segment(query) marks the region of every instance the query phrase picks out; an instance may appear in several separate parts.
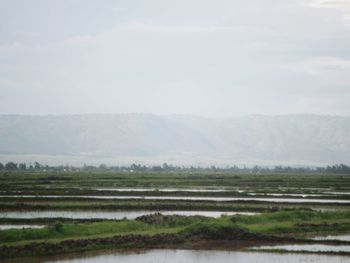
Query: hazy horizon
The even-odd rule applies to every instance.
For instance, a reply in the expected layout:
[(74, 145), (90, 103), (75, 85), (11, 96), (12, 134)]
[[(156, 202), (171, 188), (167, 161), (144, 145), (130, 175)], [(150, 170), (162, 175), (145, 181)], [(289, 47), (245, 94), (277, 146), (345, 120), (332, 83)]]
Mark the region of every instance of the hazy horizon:
[(46, 115), (42, 116), (0, 115), (0, 159), (23, 158), (30, 158), (34, 160), (56, 160), (59, 164), (63, 161), (86, 163), (131, 163), (135, 162), (148, 163), (161, 163), (166, 162), (180, 164), (199, 164), (203, 165), (214, 164), (270, 164), (317, 165), (341, 163), (349, 164), (350, 152), (350, 117), (314, 115), (296, 115), (270, 116), (254, 115), (236, 118), (206, 118), (184, 115), (124, 114), (92, 114), (90, 115)]
[(331, 117), (336, 117), (349, 118), (350, 114), (348, 115), (326, 114), (304, 113), (276, 114), (263, 114), (255, 113), (239, 115), (225, 116), (210, 116), (191, 114), (178, 113), (164, 114), (160, 114), (148, 112), (121, 112), (117, 113), (95, 112), (89, 113), (76, 113), (54, 114), (49, 114), (41, 113), (43, 114), (9, 113), (0, 113), (0, 116), (31, 116), (35, 117), (36, 116), (40, 117), (51, 116), (55, 117), (66, 116), (75, 116), (98, 115), (149, 115), (165, 117), (177, 116), (192, 117), (208, 119), (222, 119), (241, 118), (258, 116), (263, 117), (276, 117), (299, 116), (308, 116)]

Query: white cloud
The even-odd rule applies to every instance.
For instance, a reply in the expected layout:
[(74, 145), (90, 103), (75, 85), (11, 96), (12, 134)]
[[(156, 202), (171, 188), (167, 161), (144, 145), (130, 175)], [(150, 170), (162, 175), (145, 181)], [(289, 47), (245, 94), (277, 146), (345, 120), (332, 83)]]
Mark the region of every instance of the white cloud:
[(350, 30), (350, 0), (306, 0), (306, 4), (311, 7), (316, 8), (320, 8), (333, 9), (338, 11), (342, 13), (344, 22), (349, 28)]
[(186, 33), (207, 32), (227, 32), (231, 30), (231, 27), (219, 26), (200, 26), (188, 25), (182, 26), (176, 25), (154, 24), (149, 24), (136, 21), (131, 22), (118, 25), (113, 29), (117, 30), (133, 31), (140, 32), (163, 33)]
[(306, 59), (300, 62), (291, 63), (277, 66), (280, 67), (297, 71), (301, 71), (313, 75), (321, 75), (325, 73), (330, 71), (343, 72), (347, 74), (350, 72), (350, 60), (337, 57), (331, 57), (322, 56), (318, 57), (314, 57)]
[[(151, 2), (142, 6), (120, 7), (117, 15), (114, 10), (108, 25), (103, 24), (90, 31), (91, 24), (99, 24), (104, 18), (105, 12), (92, 12), (91, 21), (75, 20), (76, 26), (68, 27), (65, 21), (57, 20), (54, 33), (49, 26), (38, 33), (35, 26), (23, 29), (23, 21), (9, 19), (3, 22), (14, 23), (12, 32), (24, 32), (18, 36), (9, 34), (13, 39), (5, 39), (0, 46), (0, 87), (6, 94), (0, 98), (0, 113), (18, 112), (47, 113), (122, 112), (185, 113), (212, 116), (226, 116), (256, 113), (270, 114), (304, 112), (316, 110), (322, 112), (323, 98), (333, 90), (335, 95), (328, 97), (331, 102), (324, 112), (350, 112), (341, 102), (346, 95), (343, 88), (350, 86), (350, 64), (348, 55), (350, 50), (350, 38), (343, 23), (341, 5), (337, 3), (337, 9), (328, 7), (324, 1), (312, 2), (305, 8), (305, 0), (267, 1), (263, 3), (259, 0), (241, 1), (220, 1), (214, 5), (211, 1), (165, 3)], [(78, 16), (82, 11), (78, 8), (70, 16)], [(323, 93), (324, 97), (315, 99), (315, 94)], [(56, 4), (64, 7), (66, 2), (62, 1)], [(49, 101), (45, 105), (36, 101)], [(64, 100), (64, 108), (59, 105)]]

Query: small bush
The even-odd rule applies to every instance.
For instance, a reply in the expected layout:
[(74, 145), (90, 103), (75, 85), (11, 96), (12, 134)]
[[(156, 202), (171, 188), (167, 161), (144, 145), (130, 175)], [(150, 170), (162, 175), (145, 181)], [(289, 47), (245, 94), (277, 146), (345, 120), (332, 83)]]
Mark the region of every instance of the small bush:
[(50, 225), (49, 224), (49, 228), (52, 232), (53, 231), (61, 233), (63, 232), (63, 224), (60, 222), (55, 222), (54, 224)]

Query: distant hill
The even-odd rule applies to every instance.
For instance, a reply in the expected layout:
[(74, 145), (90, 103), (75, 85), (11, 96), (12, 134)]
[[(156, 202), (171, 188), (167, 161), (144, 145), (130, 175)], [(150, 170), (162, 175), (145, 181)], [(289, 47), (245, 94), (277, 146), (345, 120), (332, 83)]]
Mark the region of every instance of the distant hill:
[(162, 116), (147, 114), (93, 114), (89, 115), (35, 116), (13, 115), (0, 115), (0, 155), (5, 156), (45, 155), (52, 156), (85, 156), (91, 158), (113, 158), (113, 160), (147, 161), (158, 160), (178, 163), (182, 161), (195, 163), (216, 162), (231, 164), (240, 163), (288, 163), (303, 164), (322, 163), (326, 164), (339, 163), (350, 164), (350, 117), (306, 115), (263, 116), (257, 115), (234, 118), (224, 118), (220, 119), (178, 115)]

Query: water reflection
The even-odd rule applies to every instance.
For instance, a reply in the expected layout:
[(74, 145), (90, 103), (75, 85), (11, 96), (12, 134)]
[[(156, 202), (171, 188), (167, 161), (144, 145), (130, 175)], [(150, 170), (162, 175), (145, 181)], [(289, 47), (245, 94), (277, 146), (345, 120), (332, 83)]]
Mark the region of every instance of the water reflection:
[(9, 198), (13, 197), (20, 198), (72, 198), (95, 199), (122, 199), (129, 200), (127, 199), (160, 200), (174, 200), (213, 201), (257, 201), (261, 202), (284, 203), (341, 203), (350, 204), (350, 200), (328, 199), (315, 199), (293, 198), (268, 198), (260, 197), (262, 198), (248, 197), (207, 197), (169, 196), (113, 196), (109, 195), (107, 196), (103, 195), (99, 196), (93, 195), (1, 195), (0, 198)]
[(254, 215), (257, 213), (245, 212), (236, 212), (214, 211), (10, 211), (6, 212), (0, 212), (0, 218), (18, 218), (22, 219), (45, 218), (61, 218), (84, 219), (122, 219), (124, 218), (133, 219), (137, 217), (145, 215), (159, 212), (165, 215), (177, 215), (190, 216), (197, 215), (211, 217), (219, 217), (222, 215)]
[(294, 251), (298, 251), (319, 252), (350, 252), (350, 246), (344, 245), (332, 245), (312, 244), (298, 244), (294, 245), (288, 245), (268, 246), (264, 246), (252, 248), (255, 249), (269, 250), (271, 249), (275, 250), (275, 249), (279, 250)]
[(317, 240), (333, 240), (346, 241), (350, 241), (350, 235), (329, 235), (327, 236), (320, 236), (312, 238), (312, 239)]
[(0, 224), (0, 230), (16, 229), (31, 228), (42, 228), (46, 226), (44, 225), (21, 225), (5, 224)]
[(303, 197), (320, 197), (325, 195), (323, 194), (313, 194), (291, 193), (280, 193), (260, 192), (262, 193), (254, 192), (249, 192), (244, 190), (234, 189), (223, 188), (217, 189), (206, 189), (200, 188), (202, 189), (192, 188), (93, 188), (93, 190), (104, 191), (128, 192), (150, 192), (154, 191), (159, 192), (169, 192), (167, 193), (176, 192), (195, 192), (193, 193), (200, 192), (230, 192), (245, 193), (245, 191), (247, 195), (255, 196), (257, 195), (274, 196), (278, 197), (282, 196)]
[(208, 263), (236, 262), (253, 263), (259, 262), (262, 263), (297, 263), (301, 262), (308, 263), (314, 262), (321, 263), (342, 263), (349, 262), (349, 257), (341, 256), (314, 255), (306, 254), (281, 254), (252, 252), (230, 251), (200, 250), (150, 250), (150, 251), (122, 253), (120, 252), (105, 252), (99, 255), (83, 254), (72, 256), (54, 257), (48, 258), (34, 259), (21, 259), (21, 261), (0, 261), (1, 263), (10, 262), (20, 262), (27, 263), (31, 262), (62, 263), (113, 263), (117, 262), (130, 263), (148, 263), (152, 262), (157, 263), (178, 263), (186, 262), (197, 263), (201, 262)]
[(234, 191), (238, 191), (235, 189), (228, 189), (222, 188), (218, 189), (192, 188), (93, 188), (94, 190), (103, 191), (109, 191), (128, 192), (147, 192), (151, 191), (168, 192), (219, 192)]

